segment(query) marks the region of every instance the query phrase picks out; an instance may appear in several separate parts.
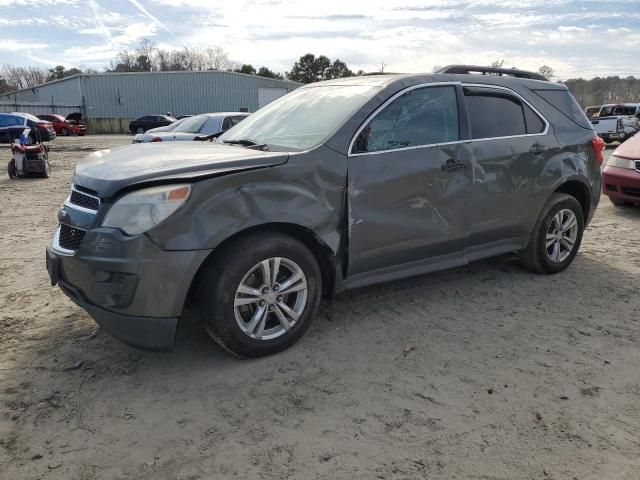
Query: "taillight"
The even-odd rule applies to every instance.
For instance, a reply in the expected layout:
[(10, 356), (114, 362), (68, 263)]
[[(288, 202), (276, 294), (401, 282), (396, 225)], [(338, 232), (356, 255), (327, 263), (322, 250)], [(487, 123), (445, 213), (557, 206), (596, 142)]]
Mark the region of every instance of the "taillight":
[(161, 137), (156, 137), (158, 136), (151, 138), (151, 142), (161, 142), (163, 141)]
[(594, 149), (596, 155), (596, 159), (599, 165), (602, 165), (603, 161), (603, 152), (605, 148), (605, 143), (603, 139), (595, 134), (592, 140), (592, 145)]

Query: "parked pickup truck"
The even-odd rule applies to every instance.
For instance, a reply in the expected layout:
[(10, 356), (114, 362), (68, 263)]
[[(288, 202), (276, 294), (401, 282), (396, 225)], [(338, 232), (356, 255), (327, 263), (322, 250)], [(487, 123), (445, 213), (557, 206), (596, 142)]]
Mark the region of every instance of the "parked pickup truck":
[(618, 141), (622, 142), (629, 138), (640, 130), (640, 104), (613, 104), (603, 105), (600, 110), (597, 117), (589, 119), (597, 133), (607, 143)]

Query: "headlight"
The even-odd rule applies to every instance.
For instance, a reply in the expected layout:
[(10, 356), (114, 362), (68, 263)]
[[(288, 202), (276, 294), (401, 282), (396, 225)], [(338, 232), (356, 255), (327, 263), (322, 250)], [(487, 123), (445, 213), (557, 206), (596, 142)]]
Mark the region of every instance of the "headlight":
[(187, 199), (191, 190), (191, 186), (187, 184), (169, 185), (142, 189), (125, 195), (111, 207), (103, 221), (101, 226), (117, 228), (129, 235), (136, 235), (146, 231), (162, 222), (177, 210)]
[(611, 154), (607, 162), (607, 166), (620, 167), (618, 168), (635, 169), (634, 160), (629, 159), (620, 157)]

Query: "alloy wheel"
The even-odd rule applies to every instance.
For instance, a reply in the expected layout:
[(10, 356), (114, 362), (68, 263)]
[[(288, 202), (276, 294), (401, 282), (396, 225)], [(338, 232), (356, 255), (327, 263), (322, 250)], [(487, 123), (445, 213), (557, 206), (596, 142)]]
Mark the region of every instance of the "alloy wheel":
[(578, 222), (575, 213), (569, 209), (562, 209), (555, 214), (548, 228), (546, 236), (546, 249), (549, 259), (553, 262), (560, 263), (567, 259), (571, 254), (574, 248), (578, 234)]
[(262, 261), (252, 267), (245, 275), (236, 289), (234, 301), (234, 311), (237, 324), (246, 335), (257, 340), (271, 340), (286, 334), (296, 323), (302, 314), (307, 304), (308, 288), (307, 279), (303, 271), (298, 264), (291, 260), (283, 257), (274, 257)]

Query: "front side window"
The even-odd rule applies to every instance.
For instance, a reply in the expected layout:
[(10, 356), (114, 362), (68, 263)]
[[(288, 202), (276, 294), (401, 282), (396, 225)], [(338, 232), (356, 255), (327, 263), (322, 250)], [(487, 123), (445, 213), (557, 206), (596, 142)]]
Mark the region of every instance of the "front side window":
[(443, 86), (441, 87), (428, 87), (411, 90), (397, 98), (372, 119), (359, 134), (353, 146), (352, 153), (360, 153), (377, 152), (412, 147), (451, 142), (459, 140), (459, 132), (458, 109), (455, 86)]
[[(472, 139), (480, 139), (523, 135), (527, 133), (527, 124), (525, 118), (525, 112), (521, 101), (517, 97), (495, 90), (484, 88), (465, 88), (465, 99), (469, 115)], [(531, 118), (532, 125), (535, 119)]]

